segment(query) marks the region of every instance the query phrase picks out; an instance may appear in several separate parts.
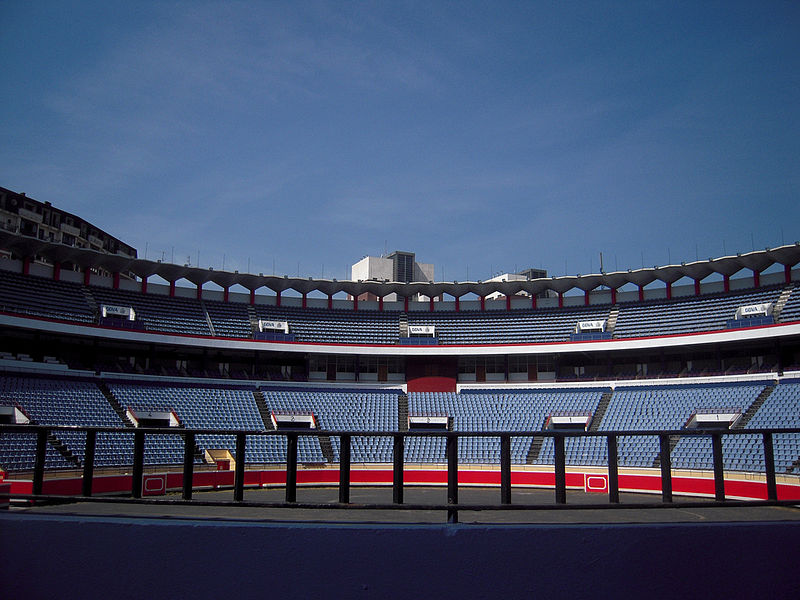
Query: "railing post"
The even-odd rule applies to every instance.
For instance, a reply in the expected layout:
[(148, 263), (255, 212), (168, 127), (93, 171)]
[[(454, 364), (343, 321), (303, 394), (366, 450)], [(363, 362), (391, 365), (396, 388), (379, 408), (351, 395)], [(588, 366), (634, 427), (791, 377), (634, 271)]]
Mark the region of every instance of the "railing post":
[(48, 431), (43, 428), (37, 431), (36, 455), (35, 458), (33, 479), (32, 486), (32, 491), (34, 495), (41, 495), (43, 490), (43, 485), (47, 444), (47, 439)]
[(609, 501), (611, 503), (619, 503), (619, 483), (618, 460), (618, 441), (616, 435), (607, 435), (607, 442), (608, 449)]
[(715, 431), (712, 435), (712, 442), (713, 464), (715, 487), (715, 501), (725, 501), (725, 491), (724, 474), (723, 461), (722, 440), (721, 433)]
[(393, 455), (393, 503), (398, 504), (402, 504), (404, 500), (403, 473), (404, 465), (404, 442), (405, 436), (401, 433), (394, 434)]
[(82, 495), (85, 497), (91, 497), (92, 493), (93, 481), (94, 464), (96, 449), (96, 430), (92, 429), (87, 429), (86, 434), (84, 460), (82, 482)]
[(237, 503), (243, 501), (244, 476), (245, 466), (246, 444), (246, 435), (242, 432), (236, 434), (235, 478), (234, 485), (234, 499)]
[(670, 455), (670, 434), (659, 434), (660, 452), (660, 462), (662, 489), (662, 501), (665, 503), (672, 503), (672, 498), (671, 460)]
[(134, 433), (134, 447), (133, 466), (131, 488), (132, 497), (138, 499), (142, 497), (142, 487), (143, 475), (144, 457), (145, 435), (143, 431), (137, 429)]
[(339, 490), (339, 502), (345, 504), (350, 502), (350, 482), (351, 460), (351, 435), (344, 434), (340, 436), (340, 447)]
[(511, 460), (510, 456), (511, 436), (507, 434), (503, 434), (500, 439), (501, 482), (501, 504), (511, 504)]
[(774, 452), (773, 443), (773, 437), (771, 432), (765, 432), (763, 435), (763, 440), (765, 464), (765, 470), (767, 493), (767, 499), (773, 501), (777, 501), (777, 490), (775, 470)]
[(297, 451), (298, 435), (295, 433), (287, 433), (287, 460), (286, 483), (285, 498), (287, 503), (292, 503), (296, 502), (297, 466)]
[(565, 439), (563, 435), (556, 434), (554, 437), (555, 466), (554, 464), (555, 478), (555, 500), (557, 504), (566, 504), (566, 479), (565, 456)]
[(195, 434), (190, 432), (184, 433), (184, 453), (183, 476), (183, 492), (182, 496), (184, 500), (192, 500), (193, 484), (194, 451), (195, 447)]
[[(448, 495), (447, 500), (448, 504), (458, 504), (458, 437), (454, 432), (448, 432), (446, 439), (446, 450), (448, 467), (447, 474)], [(448, 509), (448, 514), (447, 519), (448, 523), (458, 523), (458, 509)]]

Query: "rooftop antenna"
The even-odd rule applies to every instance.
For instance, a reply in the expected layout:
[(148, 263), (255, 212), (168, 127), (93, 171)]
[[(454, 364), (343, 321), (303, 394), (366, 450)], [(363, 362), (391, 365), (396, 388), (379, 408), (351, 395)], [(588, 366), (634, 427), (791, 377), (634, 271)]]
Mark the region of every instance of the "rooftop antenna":
[(600, 272), (602, 273), (604, 272), (603, 257), (603, 253), (601, 252), (600, 251), (599, 256)]

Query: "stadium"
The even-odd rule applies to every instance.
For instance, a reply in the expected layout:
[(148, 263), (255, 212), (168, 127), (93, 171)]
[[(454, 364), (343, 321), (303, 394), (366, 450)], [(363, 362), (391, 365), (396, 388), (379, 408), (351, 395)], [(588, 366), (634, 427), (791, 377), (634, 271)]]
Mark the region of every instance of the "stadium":
[[(221, 271), (137, 258), (136, 251), (79, 219), (67, 226), (62, 212), (5, 189), (2, 197), (20, 218), (0, 229), (0, 465), (7, 516), (3, 520), (6, 567), (25, 557), (53, 561), (62, 549), (99, 561), (121, 523), (86, 521), (96, 539), (75, 533), (76, 523), (51, 516), (17, 521), (11, 517), (39, 506), (165, 506), (197, 503), (267, 509), (254, 493), (278, 489), (277, 506), (290, 523), (299, 510), (326, 508), (303, 494), (312, 489), (335, 489), (328, 507), (337, 511), (406, 509), (413, 524), (416, 510), (440, 510), (442, 523), (423, 530), (300, 528), (282, 525), (265, 544), (273, 569), (284, 569), (283, 592), (302, 596), (317, 588), (297, 582), (307, 568), (337, 581), (351, 595), (363, 579), (375, 594), (389, 596), (393, 577), (403, 577), (403, 591), (422, 575), (414, 570), (413, 548), (423, 543), (444, 574), (427, 577), (432, 590), (476, 586), (471, 577), (455, 575), (481, 543), (493, 550), (485, 564), (499, 570), (533, 561), (567, 575), (551, 575), (544, 589), (573, 591), (569, 574), (593, 581), (597, 592), (627, 583), (641, 593), (664, 584), (663, 576), (631, 575), (649, 561), (684, 570), (714, 547), (714, 564), (676, 589), (692, 588), (703, 579), (724, 590), (755, 590), (768, 577), (781, 597), (794, 586), (783, 578), (796, 521), (778, 520), (716, 527), (665, 526), (657, 531), (624, 527), (535, 530), (542, 546), (532, 543), (530, 528), (462, 529), (463, 515), (529, 509), (570, 511), (579, 492), (596, 509), (718, 506), (732, 514), (744, 507), (792, 507), (800, 496), (800, 243), (659, 267), (585, 275), (465, 282), (316, 279)], [(364, 562), (373, 550), (405, 555), (403, 566), (375, 562), (359, 575), (294, 555), (320, 544), (331, 554), (339, 545)], [(126, 540), (139, 555), (185, 533), (178, 525)], [(189, 535), (177, 554), (188, 553), (192, 544), (228, 544), (244, 534), (233, 524), (200, 541)], [(252, 568), (253, 557), (236, 552), (212, 559), (219, 569)], [(178, 592), (170, 576), (146, 572), (132, 589), (141, 592), (144, 581)], [(425, 507), (408, 500), (417, 488), (440, 489), (439, 501)], [(646, 534), (662, 539), (657, 556), (632, 557)], [(355, 502), (351, 497), (364, 487), (392, 494), (379, 501)], [(470, 489), (489, 489), (494, 500), (472, 505), (462, 500)], [(764, 575), (744, 583), (734, 575), (743, 561)], [(545, 490), (548, 500), (525, 506), (520, 490)], [(568, 570), (541, 557), (550, 552), (574, 558)], [(472, 543), (453, 547), (445, 541), (455, 530)], [(629, 564), (605, 569), (615, 551)], [(14, 544), (27, 538), (41, 543), (29, 552)], [(528, 557), (508, 558), (508, 547), (523, 547)], [(207, 491), (226, 491), (225, 501), (208, 500)], [(54, 240), (53, 230), (73, 237)]]

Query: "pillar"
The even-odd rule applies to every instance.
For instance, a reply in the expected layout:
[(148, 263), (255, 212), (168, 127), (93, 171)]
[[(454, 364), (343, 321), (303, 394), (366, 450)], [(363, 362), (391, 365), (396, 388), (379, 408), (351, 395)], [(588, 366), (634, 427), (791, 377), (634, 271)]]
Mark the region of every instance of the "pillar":
[(61, 265), (60, 262), (55, 262), (53, 268), (53, 280), (58, 281), (60, 280), (61, 269)]
[(563, 296), (563, 292), (558, 292), (558, 304), (559, 308), (563, 308), (564, 304)]
[(511, 296), (507, 295), (506, 296), (506, 309), (507, 311), (511, 310)]
[(197, 298), (198, 300), (202, 300), (202, 283), (198, 284), (197, 283), (197, 288), (196, 292)]
[(304, 292), (302, 295), (302, 301), (301, 305), (303, 309), (307, 308), (307, 293)]
[(380, 296), (378, 299), (379, 306), (379, 310), (381, 313), (384, 309), (384, 300), (383, 296)]
[(84, 268), (84, 282), (83, 282), (85, 286), (89, 286), (91, 282), (91, 270), (88, 266)]
[(480, 309), (481, 311), (485, 311), (485, 296), (480, 296)]
[(456, 296), (455, 299), (455, 310), (456, 312), (460, 312), (460, 297)]
[(250, 292), (250, 305), (254, 305), (255, 303), (255, 289), (251, 289)]
[(171, 281), (170, 283), (169, 290), (169, 296), (171, 297), (175, 297), (175, 292), (176, 286), (175, 281)]
[(590, 302), (590, 294), (589, 290), (585, 290), (584, 304), (585, 306), (589, 306)]
[(276, 306), (279, 307), (281, 306), (281, 292), (279, 289), (276, 294)]
[(429, 312), (433, 312), (434, 310), (434, 298), (432, 297), (430, 297), (429, 302)]
[(730, 276), (726, 274), (723, 276), (724, 292), (729, 292), (730, 290)]
[(616, 288), (612, 288), (611, 291), (611, 302), (612, 304), (616, 304), (617, 302), (617, 290)]
[(644, 290), (643, 286), (639, 285), (638, 288), (638, 297), (639, 301), (643, 301), (644, 299)]
[(25, 276), (30, 274), (31, 257), (26, 257), (23, 259), (22, 272)]
[(120, 274), (119, 272), (115, 272), (114, 274), (113, 272), (113, 289), (119, 289), (120, 285)]
[(668, 299), (672, 299), (672, 283), (670, 282), (666, 282), (666, 298)]
[(756, 270), (753, 270), (753, 279), (755, 289), (760, 287), (760, 272)]
[(147, 293), (148, 281), (146, 276), (142, 278), (141, 285), (141, 291), (142, 295)]
[(699, 296), (701, 292), (700, 287), (700, 280), (696, 279), (694, 281), (694, 292), (695, 296)]

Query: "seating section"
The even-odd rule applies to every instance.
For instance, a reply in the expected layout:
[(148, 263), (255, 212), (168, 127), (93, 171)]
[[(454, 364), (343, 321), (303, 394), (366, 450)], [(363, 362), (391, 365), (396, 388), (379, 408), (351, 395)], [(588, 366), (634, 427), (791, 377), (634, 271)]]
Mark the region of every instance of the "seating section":
[[(777, 386), (757, 412), (746, 425), (745, 429), (774, 428), (789, 428), (800, 427), (800, 380), (782, 382)], [(762, 435), (738, 436), (724, 439), (725, 467), (730, 469), (753, 471), (764, 471), (764, 461)], [(776, 434), (772, 437), (776, 472), (787, 472), (800, 473), (800, 434)]]
[[(612, 392), (607, 388), (558, 388), (538, 390), (471, 390), (460, 393), (410, 393), (409, 415), (451, 417), (453, 431), (541, 432), (549, 415), (596, 415), (604, 392), (610, 398), (603, 414), (593, 426), (600, 431), (680, 430), (695, 412), (737, 412), (747, 416), (745, 429), (800, 427), (800, 380), (786, 380), (776, 385), (771, 381), (669, 385), (620, 385)], [(264, 410), (275, 413), (313, 413), (321, 431), (398, 432), (398, 390), (383, 390), (261, 387), (265, 403), (259, 412), (257, 388), (244, 386), (210, 386), (111, 381), (105, 383), (122, 408), (176, 412), (183, 426), (199, 429), (228, 429), (261, 432), (268, 430), (261, 416)], [(19, 405), (35, 423), (47, 425), (122, 427), (123, 423), (95, 381), (88, 380), (1, 374), (0, 397), (4, 405)], [(759, 472), (765, 469), (761, 434), (723, 434), (724, 469), (728, 471)], [(36, 446), (34, 434), (6, 430), (0, 434), (0, 466), (11, 472), (32, 469)], [(674, 437), (671, 455), (673, 468), (712, 470), (711, 436)], [(656, 435), (619, 437), (618, 456), (620, 466), (650, 468), (658, 465), (659, 445)], [(133, 433), (128, 431), (98, 434), (95, 464), (99, 467), (132, 465)], [(340, 436), (300, 435), (298, 460), (302, 463), (339, 462), (341, 454)], [(607, 455), (606, 437), (567, 438), (565, 445), (567, 465), (606, 465)], [(554, 464), (553, 438), (519, 437), (512, 437), (511, 456), (513, 464)], [(74, 460), (49, 444), (46, 459), (47, 469), (77, 468), (84, 460), (85, 432), (58, 430), (53, 434), (72, 454)], [(183, 441), (181, 436), (150, 434), (146, 437), (145, 460), (146, 465), (183, 464)], [(286, 438), (279, 434), (247, 437), (247, 464), (286, 463)], [(499, 436), (460, 438), (458, 457), (461, 464), (497, 464), (500, 459)], [(353, 435), (351, 459), (355, 463), (390, 463), (393, 459), (392, 436), (369, 437)], [(404, 460), (410, 463), (440, 463), (446, 461), (444, 436), (407, 436)], [(776, 472), (800, 472), (800, 434), (774, 434)], [(235, 455), (235, 436), (209, 433), (197, 435), (198, 450), (226, 449)], [(760, 394), (764, 402), (756, 411), (754, 403)]]
[[(314, 414), (320, 429), (331, 431), (398, 431), (398, 392), (356, 390), (352, 391), (325, 391), (317, 389), (300, 390), (296, 389), (287, 390), (264, 388), (263, 392), (268, 409), (277, 413), (288, 413), (297, 412)], [(353, 436), (351, 446), (351, 462), (358, 463), (393, 462), (393, 442), (391, 437), (365, 437)], [(331, 436), (331, 444), (335, 463), (339, 461), (341, 449), (341, 442), (339, 436)], [(285, 450), (283, 456), (277, 456), (277, 462), (285, 462)]]
[[(146, 330), (170, 333), (252, 339), (251, 309), (258, 319), (288, 321), (295, 340), (300, 342), (393, 345), (400, 343), (400, 324), (404, 313), (394, 311), (325, 309), (255, 304), (252, 308), (241, 302), (225, 302), (176, 296), (172, 298), (152, 291), (147, 294), (92, 285), (87, 288), (75, 283), (19, 274), (0, 270), (0, 310), (9, 312), (81, 322), (94, 322), (102, 304), (132, 306)], [(435, 326), (438, 344), (546, 343), (568, 341), (578, 321), (608, 319), (611, 308), (608, 304), (601, 306), (477, 311), (412, 311), (407, 314), (408, 325)], [(775, 286), (745, 291), (620, 304), (613, 335), (616, 339), (724, 330), (739, 306), (777, 301), (783, 288)], [(781, 323), (800, 320), (800, 293), (794, 290), (780, 316)]]
[(170, 333), (189, 334), (210, 336), (211, 332), (200, 302), (195, 299), (179, 297), (171, 298), (167, 296), (151, 293), (145, 294), (123, 290), (116, 290), (92, 286), (91, 293), (98, 303), (97, 310), (101, 310), (99, 304), (108, 304), (133, 307), (136, 312), (137, 319), (143, 322), (146, 330)]
[(475, 312), (476, 311), (408, 312), (408, 326), (433, 326), (440, 344), (540, 343), (569, 341), (577, 322), (587, 320), (603, 320), (608, 318), (609, 306), (584, 308), (549, 309)]
[(387, 311), (383, 312), (372, 310), (355, 311), (351, 310), (286, 307), (281, 307), (256, 304), (255, 309), (259, 319), (277, 321), (287, 321), (290, 325), (290, 331), (298, 342), (338, 343), (397, 344), (399, 337), (399, 313)]
[(790, 295), (780, 314), (780, 321), (786, 323), (800, 321), (800, 289), (796, 284), (792, 290)]
[(212, 323), (216, 337), (246, 338), (252, 338), (252, 327), (248, 311), (246, 305), (238, 303), (228, 303), (204, 300), (203, 304)]
[[(765, 382), (740, 384), (714, 384), (666, 386), (617, 387), (599, 429), (600, 431), (629, 430), (651, 430), (655, 429), (676, 430), (683, 428), (693, 413), (705, 411), (734, 411), (744, 413), (765, 387)], [(618, 457), (620, 466), (643, 467), (653, 467), (659, 452), (659, 442), (657, 436), (621, 436), (618, 442)], [(711, 446), (710, 437), (686, 437), (679, 440), (672, 453), (673, 468), (711, 468)], [(598, 438), (592, 455), (598, 462), (588, 464), (605, 464), (607, 454), (604, 439)]]
[[(88, 382), (32, 377), (22, 377), (1, 375), (0, 380), (0, 396), (6, 401), (21, 406), (35, 424), (50, 425), (77, 426), (122, 427), (123, 423), (96, 385)], [(131, 434), (102, 432), (97, 434), (95, 461), (96, 466), (128, 465), (133, 463), (133, 438)], [(73, 454), (82, 464), (85, 456), (85, 433), (80, 431), (57, 430), (53, 433)], [(146, 464), (156, 464), (160, 462), (156, 454), (148, 452), (145, 457)]]
[(89, 323), (94, 322), (94, 311), (83, 294), (81, 285), (69, 282), (58, 282), (47, 279), (13, 273), (0, 269), (0, 311), (24, 314), (33, 316)]
[(709, 295), (675, 299), (670, 301), (664, 300), (621, 304), (614, 331), (614, 338), (627, 338), (692, 333), (725, 329), (728, 320), (733, 320), (737, 307), (777, 301), (782, 288), (772, 287), (738, 293)]
[[(596, 388), (570, 390), (542, 390), (507, 393), (466, 392), (461, 394), (430, 392), (409, 394), (409, 414), (420, 416), (444, 416), (453, 417), (453, 431), (511, 431), (530, 432), (541, 431), (547, 417), (555, 413), (574, 412), (594, 413), (604, 390)], [(466, 437), (459, 439), (459, 463), (498, 463), (500, 456), (499, 437)], [(410, 462), (445, 462), (445, 437), (409, 437), (406, 442), (406, 460)], [(511, 438), (511, 462), (518, 464), (525, 464), (532, 442), (532, 437)], [(545, 444), (552, 446), (552, 440), (546, 440)]]
[[(121, 405), (139, 410), (170, 410), (175, 412), (185, 427), (200, 429), (228, 429), (258, 431), (266, 431), (255, 401), (254, 388), (232, 388), (167, 385), (162, 386), (130, 383), (109, 383), (108, 387)], [(274, 437), (248, 436), (246, 442), (246, 463), (285, 462), (285, 441)], [(200, 451), (212, 449), (227, 449), (235, 456), (236, 441), (234, 435), (200, 434), (195, 437)], [(280, 455), (280, 447), (283, 446), (283, 460), (276, 462), (275, 457)], [(182, 462), (183, 451), (181, 443), (179, 459), (174, 462)]]

